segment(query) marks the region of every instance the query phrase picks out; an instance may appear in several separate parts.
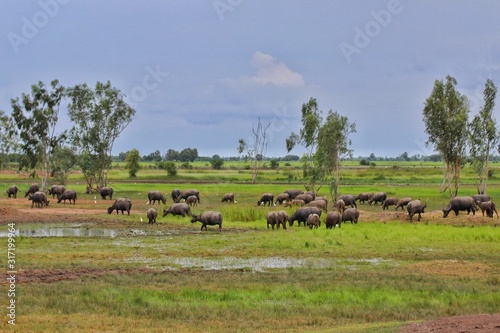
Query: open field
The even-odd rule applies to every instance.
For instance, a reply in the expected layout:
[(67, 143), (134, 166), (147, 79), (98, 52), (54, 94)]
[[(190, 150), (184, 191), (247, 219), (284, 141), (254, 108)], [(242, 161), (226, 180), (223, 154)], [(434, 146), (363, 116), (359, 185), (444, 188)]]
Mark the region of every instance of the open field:
[[(499, 326), (500, 298), (500, 219), (463, 213), (443, 219), (441, 209), (449, 198), (438, 191), (442, 174), (422, 183), (405, 181), (407, 175), (392, 176), (395, 182), (377, 182), (361, 181), (340, 186), (341, 193), (386, 191), (389, 196), (410, 196), (428, 201), (428, 207), (420, 222), (409, 223), (406, 212), (360, 204), (360, 222), (327, 231), (324, 226), (312, 230), (296, 224), (284, 230), (266, 229), (265, 212), (284, 208), (256, 206), (256, 202), (263, 192), (279, 193), (288, 188), (301, 188), (300, 184), (279, 183), (275, 181), (255, 185), (218, 180), (197, 182), (180, 176), (172, 182), (142, 171), (137, 180), (127, 180), (125, 170), (112, 170), (111, 178), (116, 197), (127, 197), (133, 201), (131, 216), (106, 213), (111, 201), (83, 194), (85, 186), (75, 174), (67, 186), (79, 192), (76, 205), (59, 204), (52, 198), (48, 208), (34, 209), (22, 195), (31, 181), (16, 174), (1, 174), (0, 181), (5, 187), (15, 182), (23, 193), (16, 199), (0, 198), (0, 241), (6, 247), (8, 223), (14, 223), (16, 230), (16, 326), (7, 325), (7, 310), (4, 306), (0, 330), (22, 332), (291, 332), (397, 332), (407, 323), (457, 315), (496, 314), (486, 320)], [(223, 230), (209, 226), (207, 231), (200, 231), (200, 223), (191, 224), (188, 217), (161, 216), (156, 225), (146, 224), (147, 195), (148, 190), (159, 190), (168, 194), (175, 188), (200, 190), (201, 203), (192, 212), (217, 209), (224, 215)], [(487, 193), (500, 203), (500, 184), (493, 178)], [(2, 304), (7, 304), (7, 273), (4, 269), (1, 274)], [(235, 192), (237, 204), (220, 204), (221, 195)], [(463, 195), (476, 193), (471, 180), (467, 178), (460, 191)], [(5, 252), (0, 261), (5, 268), (7, 261)], [(376, 171), (387, 179), (386, 172), (381, 168)], [(202, 171), (194, 169), (196, 176), (202, 178)], [(164, 205), (155, 205), (161, 215)], [(319, 194), (329, 195), (324, 187)], [(355, 171), (373, 172), (368, 168)], [(173, 202), (167, 197), (167, 207)]]

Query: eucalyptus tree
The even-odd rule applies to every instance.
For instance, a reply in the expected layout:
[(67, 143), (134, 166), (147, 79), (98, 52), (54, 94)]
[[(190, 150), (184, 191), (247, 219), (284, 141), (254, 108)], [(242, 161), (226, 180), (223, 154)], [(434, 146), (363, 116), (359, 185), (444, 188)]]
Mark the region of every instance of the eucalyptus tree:
[(12, 119), (2, 110), (0, 110), (0, 168), (6, 168), (10, 159), (9, 154), (17, 152), (19, 149), (19, 136), (11, 130), (14, 125)]
[(429, 136), (426, 145), (434, 145), (435, 149), (442, 155), (445, 165), (445, 171), (442, 185), (440, 191), (443, 192), (448, 189), (450, 197), (455, 197), (458, 193), (460, 173), (466, 157), (465, 152), (468, 138), (467, 131), (469, 108), (469, 104), (467, 98), (456, 89), (457, 83), (456, 79), (448, 75), (445, 83), (441, 80), (436, 80), (431, 94), (426, 100), (423, 112), (423, 119), (425, 126), (425, 131)]
[(469, 152), (473, 168), (476, 172), (479, 182), (477, 191), (487, 193), (489, 162), (491, 152), (499, 141), (499, 135), (496, 121), (493, 117), (493, 111), (495, 104), (497, 89), (492, 80), (488, 79), (485, 84), (484, 93), (484, 105), (476, 116), (475, 115), (469, 125), (469, 144), (470, 148)]
[(310, 98), (309, 102), (303, 104), (301, 110), (303, 127), (298, 134), (292, 133), (286, 140), (287, 151), (290, 152), (297, 144), (301, 144), (307, 151), (303, 159), (304, 165), (304, 178), (307, 182), (305, 186), (307, 190), (317, 191), (327, 179), (330, 175), (334, 174), (330, 184), (330, 191), (333, 197), (337, 196), (338, 188), (340, 180), (340, 163), (342, 158), (351, 156), (353, 151), (348, 148), (350, 145), (349, 135), (356, 132), (356, 128), (355, 123), (350, 123), (348, 118), (330, 110), (325, 121), (322, 117), (322, 112), (318, 107), (316, 99)]
[(97, 82), (94, 89), (84, 84), (74, 86), (67, 91), (71, 101), (68, 106), (68, 112), (73, 125), (70, 134), (71, 140), (81, 157), (80, 163), (89, 189), (94, 189), (98, 186), (107, 186), (107, 171), (111, 165), (111, 155), (113, 147), (115, 141), (132, 120), (136, 111), (124, 101), (124, 95), (108, 81), (105, 83)]
[(33, 170), (33, 177), (36, 173), (36, 168), (39, 166), (42, 172), (42, 190), (46, 191), (49, 178), (51, 174), (51, 158), (54, 150), (66, 136), (65, 132), (56, 135), (56, 126), (58, 121), (59, 107), (64, 96), (65, 88), (60, 85), (58, 80), (53, 80), (49, 88), (41, 81), (31, 86), (31, 93), (23, 93), (21, 99), (17, 98), (11, 99), (11, 103), (13, 110), (11, 116), (16, 125), (17, 129), (13, 126), (12, 131), (20, 137), (20, 148), (24, 155), (20, 162), (20, 168), (28, 168)]

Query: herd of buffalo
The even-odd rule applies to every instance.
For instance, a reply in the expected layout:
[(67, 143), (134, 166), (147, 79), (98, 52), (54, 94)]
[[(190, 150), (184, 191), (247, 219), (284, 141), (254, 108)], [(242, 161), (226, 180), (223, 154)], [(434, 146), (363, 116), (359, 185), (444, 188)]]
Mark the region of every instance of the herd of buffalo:
[[(367, 191), (356, 196), (348, 194), (341, 195), (333, 205), (334, 209), (328, 212), (328, 198), (320, 197), (311, 192), (304, 192), (300, 190), (288, 190), (275, 196), (271, 193), (264, 193), (257, 202), (258, 206), (273, 206), (282, 205), (286, 207), (297, 207), (296, 211), (290, 216), (285, 210), (271, 211), (266, 214), (267, 227), (286, 229), (286, 224), (292, 226), (297, 220), (299, 227), (301, 223), (310, 228), (318, 228), (321, 223), (320, 217), (323, 211), (327, 214), (325, 222), (326, 228), (340, 227), (343, 222), (357, 223), (360, 215), (357, 206), (357, 202), (364, 204), (379, 205), (385, 210), (392, 206), (397, 210), (406, 208), (410, 222), (416, 214), (419, 222), (428, 203), (408, 197), (399, 199), (387, 196), (385, 192), (372, 193)], [(191, 207), (200, 203), (199, 191), (194, 189), (184, 190), (174, 189), (171, 194), (171, 198), (174, 203), (167, 208), (163, 210), (163, 218), (169, 214), (183, 216), (191, 216), (191, 223), (202, 222), (201, 230), (207, 229), (207, 225), (222, 227), (223, 215), (217, 211), (206, 211), (200, 214), (191, 214)], [(445, 219), (452, 210), (457, 216), (461, 210), (474, 213), (480, 209), (482, 214), (492, 218), (494, 213), (499, 217), (494, 203), (488, 195), (482, 194), (473, 196), (453, 197), (442, 211)], [(57, 198), (57, 203), (63, 202), (76, 203), (77, 195), (76, 191), (67, 189), (62, 185), (53, 185), (48, 191), (47, 196), (45, 192), (40, 191), (38, 184), (32, 184), (24, 195), (31, 201), (31, 207), (37, 206), (39, 208), (49, 205), (48, 196), (52, 194), (52, 199)], [(132, 203), (128, 198), (117, 198), (107, 211), (110, 215), (114, 211), (130, 214)], [(166, 204), (167, 198), (159, 191), (149, 191), (147, 204), (161, 203)], [(96, 188), (102, 199), (113, 199), (113, 189), (108, 187)], [(158, 216), (157, 209), (149, 208), (146, 213), (149, 223), (155, 223)], [(236, 203), (234, 193), (227, 193), (222, 196), (221, 203), (227, 202)], [(8, 197), (17, 197), (18, 189), (14, 184), (7, 189)]]

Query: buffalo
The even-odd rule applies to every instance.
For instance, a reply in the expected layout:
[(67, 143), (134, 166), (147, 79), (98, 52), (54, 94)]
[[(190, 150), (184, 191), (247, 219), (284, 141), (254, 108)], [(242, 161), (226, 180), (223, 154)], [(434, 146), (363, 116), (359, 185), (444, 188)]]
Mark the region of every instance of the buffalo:
[(65, 190), (62, 194), (58, 195), (58, 199), (57, 203), (59, 203), (64, 200), (64, 205), (67, 199), (68, 200), (69, 200), (70, 205), (72, 200), (74, 205), (76, 202), (77, 194), (75, 190)]
[(111, 214), (115, 209), (116, 211), (117, 215), (119, 211), (121, 211), (123, 216), (125, 210), (126, 212), (127, 210), (128, 215), (130, 215), (130, 211), (132, 206), (132, 202), (128, 199), (124, 198), (119, 198), (115, 200), (115, 202), (108, 209), (108, 214)]
[(359, 210), (358, 212), (357, 208), (347, 208), (342, 214), (342, 223), (343, 223), (350, 220), (351, 224), (353, 223), (357, 224), (359, 219)]
[(382, 205), (385, 199), (386, 201), (387, 196), (386, 192), (378, 192), (374, 194), (373, 195), (368, 201), (368, 204), (372, 204), (376, 205), (380, 202)]
[(265, 206), (267, 204), (268, 206), (272, 206), (270, 205), (273, 204), (274, 198), (273, 194), (269, 193), (263, 193), (259, 201), (257, 201), (257, 204), (258, 206), (263, 205)]
[(268, 230), (271, 225), (272, 229), (274, 229), (277, 224), (278, 216), (277, 212), (273, 211), (271, 211), (267, 213), (265, 217), (267, 224), (267, 225)]
[(191, 212), (190, 207), (187, 203), (173, 203), (168, 209), (164, 209), (163, 213), (163, 217), (171, 213), (173, 215), (180, 215), (183, 217), (187, 216), (185, 215), (192, 216)]
[(35, 207), (34, 206), (34, 204), (37, 204), (37, 208), (41, 208), (45, 205), (46, 206), (48, 206), (50, 201), (47, 198), (44, 192), (38, 191), (37, 191), (32, 195), (30, 195), (29, 200), (33, 201), (32, 202), (32, 204), (31, 208)]
[(418, 220), (419, 222), (421, 218), (421, 214), (425, 212), (424, 211), (427, 205), (426, 203), (422, 204), (423, 203), (419, 200), (411, 200), (407, 205), (408, 217), (409, 215), (410, 222), (412, 222), (413, 216), (418, 213)]
[(53, 199), (57, 196), (57, 197), (63, 193), (66, 190), (64, 185), (52, 185), (50, 189), (48, 190), (48, 194), (51, 195), (52, 195)]
[(159, 205), (161, 201), (164, 205), (166, 203), (166, 199), (164, 195), (159, 191), (149, 191), (148, 194), (148, 204), (154, 205), (157, 201)]
[(295, 213), (290, 216), (288, 220), (289, 226), (293, 226), (295, 220), (296, 221), (297, 219), (299, 227), (301, 222), (305, 225), (308, 217), (311, 214), (316, 214), (320, 216), (321, 216), (321, 209), (320, 209), (316, 207), (301, 207), (295, 211)]
[(355, 197), (355, 201), (359, 201), (359, 202), (364, 204), (366, 200), (367, 201), (370, 200), (373, 195), (373, 193), (371, 192), (364, 192), (362, 193), (361, 193)]
[(12, 195), (15, 198), (17, 198), (18, 187), (14, 185), (10, 186), (6, 191), (7, 194), (10, 199)]
[(388, 207), (394, 205), (394, 206), (397, 205), (398, 201), (398, 199), (396, 198), (388, 198), (384, 200), (382, 204), (382, 209), (384, 210), (388, 210)]
[(98, 187), (97, 190), (97, 192), (99, 192), (102, 199), (106, 199), (108, 196), (111, 201), (113, 196), (114, 191), (112, 188), (108, 187)]
[(181, 199), (185, 200), (190, 196), (196, 196), (198, 204), (199, 202), (200, 204), (199, 191), (195, 189), (189, 189), (187, 190), (183, 190), (178, 194), (174, 200), (175, 203), (179, 203)]
[(304, 192), (302, 190), (298, 189), (294, 190), (287, 190), (283, 192), (286, 193), (290, 196), (290, 199), (295, 199), (296, 196), (300, 194), (303, 194)]
[(35, 183), (34, 183), (32, 184), (31, 184), (28, 190), (28, 191), (25, 192), (25, 196), (23, 197), (26, 197), (30, 195), (32, 195), (40, 190), (39, 185)]
[(182, 192), (178, 189), (174, 189), (173, 191), (172, 189), (171, 196), (173, 202), (174, 200), (174, 203), (176, 199), (181, 193)]
[(223, 217), (221, 213), (217, 211), (206, 211), (198, 215), (195, 214), (192, 216), (191, 223), (199, 222), (198, 221), (202, 223), (201, 230), (205, 229), (206, 231), (207, 229), (207, 225), (218, 225), (220, 231), (222, 227)]
[(443, 210), (443, 218), (446, 218), (450, 212), (450, 211), (454, 211), (456, 216), (458, 216), (460, 210), (461, 211), (467, 211), (467, 215), (468, 214), (472, 211), (473, 215), (475, 215), (476, 207), (473, 197), (467, 196), (465, 197), (455, 197), (450, 199), (448, 206), (444, 209)]
[(484, 194), (481, 194), (477, 195), (473, 195), (472, 197), (475, 203), (479, 206), (481, 204), (479, 203), (491, 201), (491, 199), (489, 195)]
[(311, 193), (302, 193), (304, 194), (300, 194), (295, 197), (294, 200), (302, 200), (307, 204), (314, 200), (314, 195)]
[(327, 229), (331, 229), (337, 225), (338, 225), (340, 229), (341, 225), (341, 216), (339, 212), (337, 211), (331, 211), (327, 213), (325, 224)]
[(292, 200), (285, 203), (284, 206), (287, 207), (300, 206), (304, 206), (306, 203), (302, 200), (292, 199)]
[(314, 200), (308, 203), (307, 205), (313, 207), (317, 207), (321, 209), (326, 212), (327, 210), (327, 202), (324, 200), (320, 199), (318, 200)]
[(343, 213), (346, 208), (344, 207), (346, 206), (344, 201), (341, 199), (337, 200), (337, 201), (335, 205), (335, 208), (337, 208), (337, 211), (341, 213)]
[(291, 199), (289, 194), (287, 193), (281, 193), (277, 195), (276, 200), (274, 203), (275, 205), (280, 204), (282, 204), (289, 201)]
[(412, 198), (410, 197), (407, 197), (399, 199), (395, 207), (395, 210), (397, 210), (400, 206), (403, 211), (406, 205), (407, 206), (410, 201), (412, 201)]
[(345, 194), (347, 195), (342, 195), (338, 198), (341, 199), (344, 201), (346, 207), (349, 206), (350, 206), (353, 208), (357, 208), (356, 201), (354, 196), (349, 194)]
[(149, 221), (148, 223), (151, 224), (157, 223), (156, 222), (158, 214), (158, 212), (153, 208), (149, 208), (146, 213), (146, 215)]
[(498, 219), (499, 215), (496, 209), (494, 202), (490, 201), (486, 201), (488, 202), (481, 202), (479, 205), (480, 208), (482, 212), (483, 217), (486, 210), (486, 212), (488, 217), (492, 218), (493, 216), (493, 212), (495, 212), (497, 216)]
[(188, 197), (185, 202), (189, 205), (192, 206), (197, 206), (198, 198), (194, 195), (192, 195)]
[(307, 225), (311, 230), (313, 227), (318, 228), (320, 225), (320, 218), (318, 214), (312, 213), (314, 214), (310, 214), (307, 219)]
[(236, 203), (235, 199), (234, 198), (234, 194), (232, 193), (226, 193), (226, 195), (225, 193), (221, 199), (221, 203), (225, 202)]

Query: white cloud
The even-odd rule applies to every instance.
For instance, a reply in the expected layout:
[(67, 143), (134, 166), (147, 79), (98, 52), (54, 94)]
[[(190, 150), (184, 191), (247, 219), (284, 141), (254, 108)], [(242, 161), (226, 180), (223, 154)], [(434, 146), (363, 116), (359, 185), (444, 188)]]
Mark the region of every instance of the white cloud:
[(260, 85), (273, 85), (279, 87), (303, 87), (305, 84), (301, 74), (293, 71), (287, 67), (287, 65), (282, 62), (277, 61), (273, 56), (258, 51), (254, 53), (251, 62), (252, 66), (257, 69), (256, 75), (250, 77), (244, 76), (237, 80), (228, 79), (224, 81), (231, 83), (237, 82), (238, 83), (252, 83)]

